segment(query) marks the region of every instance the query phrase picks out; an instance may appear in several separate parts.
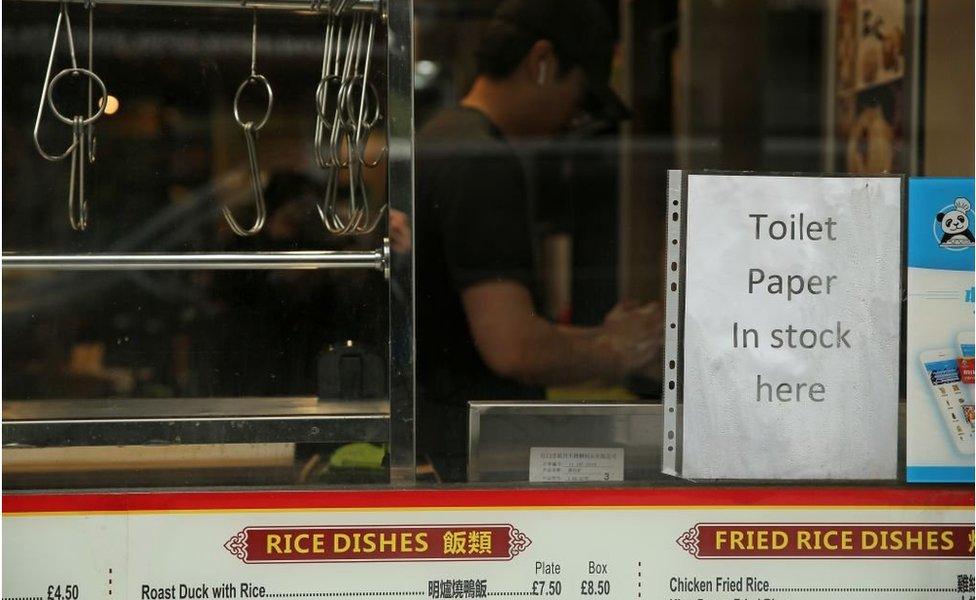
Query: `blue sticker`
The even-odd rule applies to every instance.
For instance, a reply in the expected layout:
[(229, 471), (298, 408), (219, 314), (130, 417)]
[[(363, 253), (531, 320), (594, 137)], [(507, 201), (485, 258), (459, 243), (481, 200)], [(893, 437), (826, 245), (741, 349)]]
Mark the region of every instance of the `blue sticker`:
[(908, 267), (965, 271), (973, 270), (976, 258), (974, 237), (976, 233), (974, 206), (976, 199), (973, 178), (910, 178), (909, 183), (908, 251)]

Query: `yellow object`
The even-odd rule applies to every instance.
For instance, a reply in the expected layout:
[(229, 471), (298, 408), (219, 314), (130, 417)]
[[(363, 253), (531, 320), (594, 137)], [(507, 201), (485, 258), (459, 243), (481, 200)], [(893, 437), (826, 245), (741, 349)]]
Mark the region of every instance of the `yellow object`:
[(605, 388), (578, 386), (573, 387), (559, 387), (547, 388), (546, 395), (546, 399), (552, 401), (584, 401), (582, 400), (609, 402), (625, 402), (638, 400), (638, 397), (622, 387)]
[(357, 442), (344, 445), (337, 449), (331, 456), (329, 460), (329, 468), (361, 468), (378, 469), (382, 467), (382, 463), (386, 453), (386, 447), (364, 442)]

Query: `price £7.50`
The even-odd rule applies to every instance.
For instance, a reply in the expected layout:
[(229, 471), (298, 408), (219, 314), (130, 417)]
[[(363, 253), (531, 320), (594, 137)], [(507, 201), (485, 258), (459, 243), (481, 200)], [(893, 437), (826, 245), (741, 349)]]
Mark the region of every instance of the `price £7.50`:
[(532, 595), (537, 596), (556, 596), (561, 595), (562, 587), (561, 581), (557, 580), (535, 580), (532, 584)]

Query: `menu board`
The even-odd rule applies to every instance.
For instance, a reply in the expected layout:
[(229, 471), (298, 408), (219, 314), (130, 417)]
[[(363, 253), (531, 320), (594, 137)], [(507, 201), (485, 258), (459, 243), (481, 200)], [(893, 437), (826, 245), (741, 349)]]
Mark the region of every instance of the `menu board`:
[(435, 490), (431, 491), (140, 493), (56, 495), (5, 495), (3, 505), (3, 598), (39, 600), (155, 600), (381, 598), (664, 598), (676, 600), (891, 598), (927, 600), (973, 598), (973, 490), (905, 490), (841, 488), (637, 489)]

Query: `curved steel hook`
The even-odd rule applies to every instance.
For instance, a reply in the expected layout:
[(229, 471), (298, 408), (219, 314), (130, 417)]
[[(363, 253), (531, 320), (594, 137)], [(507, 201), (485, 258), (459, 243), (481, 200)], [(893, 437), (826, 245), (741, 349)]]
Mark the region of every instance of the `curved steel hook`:
[(375, 215), (371, 214), (369, 200), (366, 186), (362, 176), (362, 166), (353, 160), (348, 167), (349, 177), (349, 199), (346, 218), (340, 214), (338, 199), (340, 168), (334, 168), (330, 170), (325, 197), (322, 204), (317, 206), (320, 217), (329, 232), (338, 235), (366, 234), (374, 231), (384, 216), (387, 207), (385, 203)]
[[(357, 234), (368, 234), (375, 230), (385, 213), (387, 208), (387, 204), (383, 204), (373, 217), (370, 214), (370, 204), (367, 190), (364, 179), (362, 177), (362, 165), (350, 166), (350, 202), (351, 206), (356, 206), (357, 212), (355, 226), (352, 231)], [(358, 185), (360, 198), (359, 200), (355, 200), (357, 184)]]
[[(330, 161), (325, 152), (323, 145), (326, 129), (332, 126), (326, 122), (323, 107), (326, 101), (322, 96), (327, 93), (327, 85), (323, 84), (331, 74), (334, 34), (334, 16), (330, 8), (325, 25), (325, 36), (323, 42), (323, 56), (319, 83), (316, 89), (315, 99), (316, 103), (316, 120), (313, 144), (315, 159), (319, 167), (324, 168), (331, 166)], [(317, 1), (321, 7), (321, 0), (312, 0)]]
[(341, 235), (346, 231), (348, 224), (343, 223), (337, 213), (337, 197), (339, 185), (339, 175), (340, 169), (336, 167), (329, 168), (326, 183), (326, 191), (322, 202), (316, 205), (319, 216), (327, 231), (334, 234)]
[(51, 81), (51, 73), (59, 39), (62, 22), (66, 22), (66, 29), (69, 45), (72, 67), (77, 68), (72, 31), (66, 5), (62, 0), (57, 19), (47, 66), (44, 79), (33, 131), (33, 140), (35, 147), (42, 158), (52, 162), (62, 160), (68, 156), (75, 148), (74, 141), (66, 150), (59, 154), (50, 154), (42, 148), (39, 138), (39, 133), (44, 107), (47, 102), (48, 89)]
[[(362, 83), (360, 91), (358, 116), (355, 121), (355, 133), (353, 146), (357, 151), (357, 158), (364, 167), (371, 168), (377, 167), (385, 157), (388, 151), (388, 144), (383, 144), (379, 156), (373, 161), (366, 160), (365, 155), (366, 146), (371, 130), (382, 117), (378, 92), (375, 86), (368, 80), (375, 30), (375, 20), (371, 17), (366, 45), (363, 71), (361, 75)], [(364, 119), (368, 92), (370, 92), (375, 100), (375, 110), (369, 119)]]
[[(351, 85), (345, 89), (346, 93), (343, 99), (343, 108), (353, 125), (350, 132), (354, 142), (352, 146), (356, 158), (364, 167), (373, 168), (379, 165), (386, 156), (388, 150), (388, 146), (384, 143), (375, 159), (368, 161), (365, 155), (368, 141), (376, 124), (382, 119), (379, 103), (379, 96), (375, 86), (367, 81), (360, 89), (360, 93), (372, 98), (368, 102), (362, 95), (360, 99), (358, 116), (352, 114), (353, 106), (350, 102), (350, 97), (355, 87)], [(364, 120), (364, 110), (366, 106), (372, 106), (371, 113)], [(353, 83), (360, 79), (366, 81), (360, 74), (353, 79)]]
[[(62, 1), (60, 6), (33, 132), (33, 141), (36, 149), (43, 158), (50, 161), (58, 161), (69, 157), (70, 163), (68, 198), (69, 223), (73, 229), (79, 231), (87, 229), (89, 216), (85, 185), (85, 165), (95, 161), (93, 125), (104, 114), (108, 96), (105, 84), (92, 70), (92, 16), (89, 12), (89, 68), (79, 68), (77, 61), (72, 29), (66, 2)], [(88, 78), (88, 108), (86, 116), (76, 115), (69, 117), (60, 112), (54, 102), (54, 91), (58, 81), (69, 75), (75, 77), (82, 75)], [(71, 127), (73, 141), (62, 154), (50, 154), (42, 148), (39, 138), (39, 131), (45, 104), (57, 119)], [(71, 67), (62, 70), (52, 77), (51, 73), (63, 22), (68, 40)], [(95, 84), (100, 88), (102, 97), (98, 111), (93, 110), (93, 92)], [(88, 0), (85, 7), (91, 10), (93, 3)]]
[[(256, 138), (258, 131), (265, 126), (271, 115), (273, 104), (273, 91), (267, 78), (256, 72), (257, 22), (256, 24), (256, 10), (253, 15), (252, 30), (251, 70), (249, 75), (239, 86), (234, 96), (233, 113), (235, 120), (242, 128), (248, 157), (249, 175), (252, 194), (255, 204), (255, 223), (249, 228), (244, 228), (238, 224), (231, 211), (227, 206), (221, 206), (221, 211), (231, 230), (239, 236), (250, 236), (260, 232), (264, 225), (267, 215), (256, 145)], [(241, 96), (245, 88), (251, 83), (259, 83), (264, 85), (268, 100), (267, 107), (259, 122), (242, 120), (239, 104)]]
[(263, 194), (263, 187), (260, 176), (260, 169), (257, 161), (256, 142), (256, 130), (253, 122), (249, 121), (242, 126), (248, 155), (250, 184), (256, 212), (254, 224), (249, 228), (244, 228), (238, 224), (231, 210), (226, 206), (221, 206), (221, 211), (226, 221), (233, 232), (238, 235), (244, 237), (250, 236), (260, 232), (263, 227), (267, 217), (266, 206)]
[[(376, 229), (386, 213), (386, 204), (371, 212), (369, 195), (363, 176), (363, 169), (378, 166), (388, 152), (386, 144), (372, 161), (365, 156), (372, 128), (383, 119), (378, 90), (369, 80), (370, 60), (375, 33), (375, 22), (371, 20), (367, 30), (366, 15), (358, 13), (351, 16), (346, 30), (338, 18), (351, 5), (351, 0), (334, 0), (326, 29), (321, 76), (315, 92), (316, 108), (316, 133), (314, 143), (316, 161), (319, 166), (328, 169), (324, 198), (316, 206), (320, 219), (329, 232), (339, 236), (370, 233)], [(342, 169), (348, 170), (348, 204), (339, 202)], [(327, 148), (325, 141), (325, 131), (329, 131)]]
[[(92, 153), (89, 147), (88, 128), (103, 115), (107, 93), (104, 83), (96, 74), (87, 69), (79, 68), (68, 68), (61, 71), (50, 80), (46, 94), (48, 106), (56, 118), (72, 127), (72, 143), (67, 153), (70, 157), (71, 165), (70, 170), (68, 208), (70, 224), (75, 231), (86, 230), (88, 223), (88, 206), (85, 191), (85, 163), (91, 161)], [(73, 76), (84, 75), (88, 78), (90, 83), (96, 84), (101, 88), (103, 100), (99, 111), (86, 118), (80, 115), (68, 118), (59, 111), (54, 103), (54, 88), (61, 79), (69, 74)]]
[(68, 200), (69, 220), (72, 228), (77, 231), (82, 231), (86, 229), (88, 224), (88, 206), (85, 194), (85, 168), (84, 164), (87, 159), (85, 125), (83, 117), (75, 116), (72, 124), (73, 138), (69, 184), (69, 195)]

